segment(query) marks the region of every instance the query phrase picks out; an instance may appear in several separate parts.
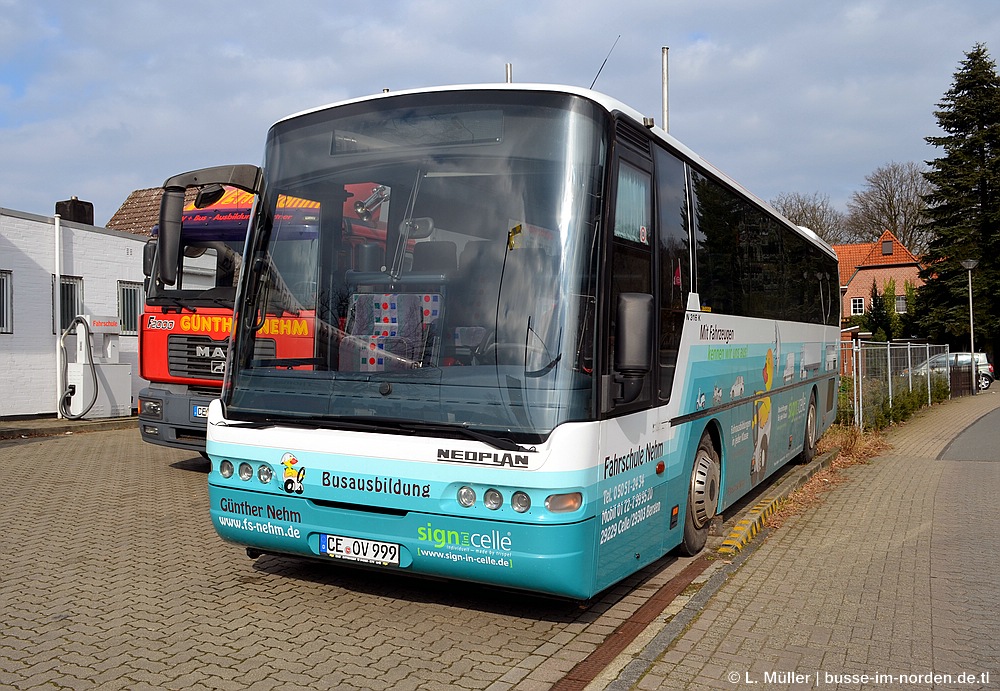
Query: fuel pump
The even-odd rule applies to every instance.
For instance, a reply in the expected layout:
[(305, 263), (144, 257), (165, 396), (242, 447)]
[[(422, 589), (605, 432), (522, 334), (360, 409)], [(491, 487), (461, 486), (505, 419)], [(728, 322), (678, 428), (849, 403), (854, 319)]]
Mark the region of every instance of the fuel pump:
[[(69, 419), (124, 417), (131, 415), (131, 364), (119, 362), (119, 344), (120, 324), (118, 318), (87, 315), (77, 315), (60, 338), (64, 377), (66, 387), (59, 401), (60, 413)], [(76, 337), (76, 362), (68, 362), (65, 340), (75, 330)]]

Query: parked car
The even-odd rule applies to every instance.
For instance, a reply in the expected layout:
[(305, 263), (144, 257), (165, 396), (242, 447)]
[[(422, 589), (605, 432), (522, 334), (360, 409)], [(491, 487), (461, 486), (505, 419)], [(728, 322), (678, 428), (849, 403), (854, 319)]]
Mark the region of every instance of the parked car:
[[(970, 353), (966, 352), (951, 352), (949, 353), (941, 353), (932, 357), (916, 366), (913, 370), (913, 375), (925, 376), (929, 367), (931, 374), (946, 373), (952, 368), (969, 368), (972, 361)], [(983, 391), (990, 387), (995, 378), (993, 365), (989, 362), (986, 353), (980, 352), (975, 354), (978, 388)]]
[(986, 353), (980, 352), (976, 352), (975, 357), (977, 368), (977, 374), (980, 390), (987, 390), (995, 379), (993, 365), (988, 360)]

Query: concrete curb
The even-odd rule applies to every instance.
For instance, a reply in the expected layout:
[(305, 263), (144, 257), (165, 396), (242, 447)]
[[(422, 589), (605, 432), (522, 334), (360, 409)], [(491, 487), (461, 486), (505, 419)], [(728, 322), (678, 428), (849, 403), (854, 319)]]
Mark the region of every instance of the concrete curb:
[(723, 532), (727, 535), (719, 543), (708, 545), (721, 555), (730, 556), (736, 554), (752, 541), (764, 526), (766, 521), (792, 493), (802, 486), (819, 471), (830, 466), (839, 454), (839, 449), (833, 449), (805, 465), (793, 469), (776, 485), (768, 490), (765, 496), (732, 525), (723, 524)]
[(138, 430), (138, 419), (134, 416), (122, 418), (111, 418), (104, 420), (81, 420), (55, 419), (0, 421), (0, 440), (23, 439), (67, 434), (113, 430), (133, 428)]

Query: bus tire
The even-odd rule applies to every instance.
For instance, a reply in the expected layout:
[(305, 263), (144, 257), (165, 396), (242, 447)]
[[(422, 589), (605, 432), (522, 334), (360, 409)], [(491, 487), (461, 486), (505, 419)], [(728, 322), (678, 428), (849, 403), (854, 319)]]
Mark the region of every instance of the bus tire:
[(721, 463), (709, 433), (706, 431), (700, 440), (693, 465), (687, 509), (680, 552), (687, 556), (694, 556), (703, 549), (706, 543), (711, 522), (717, 512), (721, 473)]
[(806, 464), (810, 462), (814, 459), (816, 454), (817, 434), (817, 409), (815, 392), (813, 392), (810, 397), (806, 418), (804, 435), (803, 448), (799, 456), (799, 463)]

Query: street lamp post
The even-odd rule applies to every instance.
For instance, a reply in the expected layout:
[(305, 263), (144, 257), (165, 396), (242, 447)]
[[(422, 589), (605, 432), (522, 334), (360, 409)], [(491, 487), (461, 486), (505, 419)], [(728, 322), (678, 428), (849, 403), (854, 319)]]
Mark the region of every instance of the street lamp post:
[(962, 267), (968, 270), (968, 277), (969, 311), (970, 323), (970, 353), (972, 368), (972, 394), (975, 395), (978, 382), (977, 364), (975, 355), (974, 338), (973, 301), (971, 272), (978, 264), (978, 260), (972, 259), (961, 260)]

